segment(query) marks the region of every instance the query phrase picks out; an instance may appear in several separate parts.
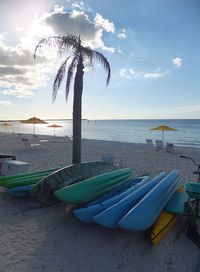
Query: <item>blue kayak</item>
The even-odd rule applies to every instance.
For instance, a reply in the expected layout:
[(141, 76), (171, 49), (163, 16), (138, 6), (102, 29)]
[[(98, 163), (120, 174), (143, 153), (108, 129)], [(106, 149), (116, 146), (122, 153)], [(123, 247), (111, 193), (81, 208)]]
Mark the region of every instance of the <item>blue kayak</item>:
[(155, 186), (166, 176), (166, 172), (161, 172), (160, 174), (142, 186), (133, 191), (132, 191), (118, 202), (117, 202), (95, 216), (93, 218), (94, 222), (109, 228), (116, 228), (118, 227), (118, 223), (125, 214), (150, 190)]
[(135, 190), (143, 185), (150, 180), (150, 176), (142, 176), (144, 177), (140, 177), (133, 179), (125, 184), (121, 185), (116, 189), (114, 189), (110, 192), (99, 198), (94, 201), (91, 202), (85, 206), (77, 209), (73, 212), (76, 217), (83, 222), (88, 223), (93, 223), (93, 217), (107, 208), (112, 205), (113, 205), (124, 197), (132, 191)]
[(131, 231), (141, 231), (146, 229), (150, 227), (156, 220), (162, 210), (165, 206), (168, 201), (181, 184), (181, 178), (179, 170), (175, 170), (170, 173), (164, 178), (145, 195), (138, 203), (134, 205), (132, 209), (129, 210), (119, 222), (119, 226), (124, 229)]
[(27, 186), (22, 186), (10, 189), (6, 189), (8, 190), (6, 192), (10, 195), (18, 197), (27, 197), (31, 196), (31, 190), (33, 186), (34, 185), (25, 185)]
[(186, 202), (188, 202), (189, 198), (188, 194), (185, 192), (185, 188), (183, 187), (182, 189), (175, 192), (169, 200), (166, 205), (164, 209), (168, 212), (173, 214), (186, 215), (187, 215), (184, 208)]

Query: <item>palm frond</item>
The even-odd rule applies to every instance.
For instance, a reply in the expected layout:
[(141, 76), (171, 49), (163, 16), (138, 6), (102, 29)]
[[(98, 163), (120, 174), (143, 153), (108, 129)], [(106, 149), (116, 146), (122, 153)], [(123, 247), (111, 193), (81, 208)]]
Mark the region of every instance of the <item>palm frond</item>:
[(107, 73), (106, 85), (108, 85), (110, 81), (111, 75), (111, 71), (109, 61), (108, 63), (107, 58), (104, 57), (103, 54), (100, 53), (96, 51), (92, 50), (92, 52), (93, 58), (97, 59), (103, 66), (105, 70)]
[(68, 68), (68, 71), (66, 83), (66, 91), (65, 89), (66, 101), (67, 101), (70, 88), (71, 83), (73, 78), (75, 68), (77, 64), (78, 60), (78, 56), (75, 56), (72, 61)]
[(89, 61), (89, 65), (92, 66), (94, 65), (92, 63), (93, 59), (93, 49), (92, 51), (89, 47), (85, 47), (81, 46), (81, 51), (82, 55), (87, 57)]
[(34, 51), (34, 59), (35, 59), (37, 55), (37, 51), (43, 46), (46, 46), (53, 47), (57, 46), (59, 52), (62, 57), (70, 48), (76, 50), (78, 46), (79, 42), (79, 40), (77, 36), (70, 34), (65, 35), (67, 36), (53, 36), (46, 38), (40, 40), (36, 47)]
[(61, 65), (56, 75), (53, 85), (52, 104), (55, 100), (57, 95), (58, 90), (60, 87), (62, 82), (65, 75), (66, 66), (67, 62), (70, 57), (68, 57)]
[(88, 58), (90, 62), (91, 67), (92, 65), (93, 59), (99, 60), (100, 64), (102, 64), (104, 68), (107, 73), (106, 85), (108, 85), (110, 81), (111, 76), (111, 72), (110, 65), (106, 58), (102, 55), (104, 54), (102, 54), (97, 51), (89, 49), (91, 48), (86, 47), (82, 47), (82, 54)]

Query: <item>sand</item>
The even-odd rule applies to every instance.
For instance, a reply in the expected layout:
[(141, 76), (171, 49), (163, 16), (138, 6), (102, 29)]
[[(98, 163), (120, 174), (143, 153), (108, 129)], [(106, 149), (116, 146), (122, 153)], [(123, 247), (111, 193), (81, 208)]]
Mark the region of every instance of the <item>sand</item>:
[[(176, 225), (160, 244), (152, 247), (149, 237), (149, 230), (144, 232), (128, 232), (120, 229), (114, 230), (106, 229), (97, 225), (89, 225), (80, 222), (70, 214), (66, 214), (63, 203), (40, 209), (36, 200), (32, 199), (17, 199), (1, 193), (0, 200), (0, 272), (53, 271), (87, 272), (94, 271), (115, 271), (126, 272), (133, 271), (137, 272), (168, 271), (197, 271), (200, 259), (200, 251), (183, 233), (174, 244), (174, 240), (184, 221), (184, 218), (180, 219)], [(192, 162), (181, 158), (180, 154), (188, 155), (200, 160), (200, 149), (176, 148), (175, 154), (155, 151), (143, 144), (138, 144), (102, 141), (83, 139), (82, 144), (82, 161), (100, 160), (101, 154), (113, 154), (115, 159), (122, 159), (124, 165), (132, 168), (135, 175), (147, 174), (154, 175), (158, 174), (161, 170), (170, 171), (176, 168), (180, 170), (183, 177), (183, 182), (197, 178), (191, 173), (196, 169)], [(1, 153), (12, 153), (17, 156), (17, 160), (30, 163), (30, 171), (42, 170), (63, 165), (71, 164), (72, 142), (60, 137), (40, 136), (40, 139), (48, 139), (48, 142), (41, 143), (41, 145), (30, 150), (25, 149), (19, 138), (12, 134), (0, 134), (0, 147)]]

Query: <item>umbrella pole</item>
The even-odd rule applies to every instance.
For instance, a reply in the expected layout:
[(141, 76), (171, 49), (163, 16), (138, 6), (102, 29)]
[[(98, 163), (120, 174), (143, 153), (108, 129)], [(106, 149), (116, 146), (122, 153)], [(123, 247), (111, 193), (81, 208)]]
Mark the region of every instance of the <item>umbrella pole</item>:
[(33, 134), (35, 134), (35, 123), (34, 125)]
[(164, 144), (164, 130), (162, 130), (162, 140)]

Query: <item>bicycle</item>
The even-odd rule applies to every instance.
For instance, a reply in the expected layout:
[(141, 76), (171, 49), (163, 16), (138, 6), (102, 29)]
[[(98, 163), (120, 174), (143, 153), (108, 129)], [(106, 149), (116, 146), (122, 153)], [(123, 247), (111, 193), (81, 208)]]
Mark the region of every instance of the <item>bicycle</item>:
[(188, 201), (184, 203), (184, 207), (185, 215), (188, 216), (188, 221), (187, 219), (186, 224), (188, 224), (186, 234), (190, 240), (192, 240), (199, 249), (200, 247), (200, 232), (197, 221), (200, 217), (200, 212), (199, 214), (200, 208), (200, 163), (198, 163), (192, 158), (184, 155), (180, 155), (180, 158), (188, 159), (192, 161), (194, 165), (198, 166), (197, 167), (197, 171), (194, 171), (193, 174), (198, 175), (197, 181), (196, 183), (192, 182), (186, 183), (185, 188), (186, 193), (189, 195)]

